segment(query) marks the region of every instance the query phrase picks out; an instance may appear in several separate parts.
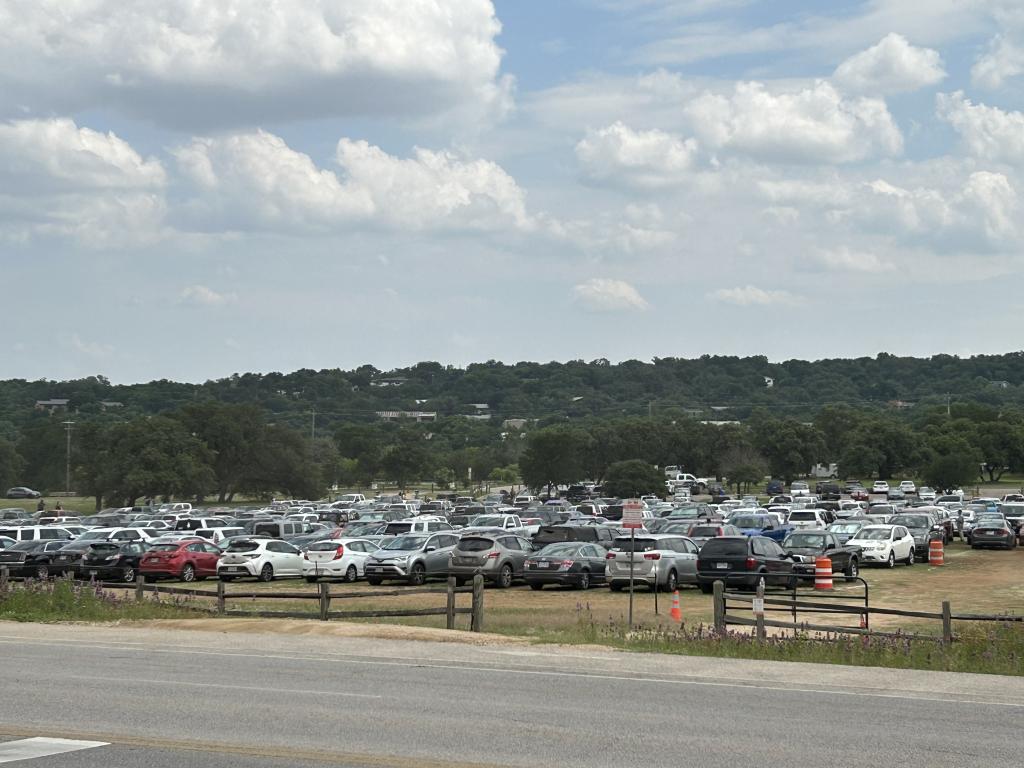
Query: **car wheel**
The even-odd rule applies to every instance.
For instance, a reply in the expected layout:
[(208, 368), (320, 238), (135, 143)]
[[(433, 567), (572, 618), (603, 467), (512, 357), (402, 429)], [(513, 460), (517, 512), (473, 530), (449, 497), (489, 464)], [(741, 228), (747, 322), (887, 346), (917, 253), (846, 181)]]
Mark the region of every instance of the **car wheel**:
[(891, 550), (887, 562), (887, 568), (894, 568), (896, 561), (894, 552)]
[(262, 568), (259, 574), (259, 580), (265, 582), (269, 582), (273, 580), (274, 576), (273, 568), (270, 563), (266, 563)]
[(182, 570), (180, 577), (180, 581), (192, 583), (195, 579), (195, 570), (193, 564), (186, 564)]
[(504, 589), (512, 586), (514, 572), (512, 566), (509, 564), (505, 564), (500, 569), (496, 583), (497, 587)]
[(354, 583), (358, 578), (358, 570), (354, 564), (348, 567), (345, 578), (347, 582)]
[(678, 578), (675, 570), (670, 570), (666, 580), (665, 589), (666, 592), (671, 593), (678, 589)]
[(135, 568), (130, 566), (123, 572), (123, 581), (126, 583), (131, 583), (135, 581), (136, 573)]
[(844, 574), (846, 581), (854, 581), (859, 575), (859, 567), (856, 558), (851, 558), (851, 559)]
[(37, 577), (41, 579), (46, 579), (49, 574), (48, 567), (44, 565), (39, 565), (36, 570)]
[(579, 582), (579, 588), (582, 590), (588, 590), (590, 586), (591, 582), (590, 575), (589, 571), (582, 571), (580, 575)]
[(308, 583), (312, 584), (317, 582), (319, 577), (315, 576), (306, 576), (305, 579)]
[(531, 582), (530, 584), (530, 588), (535, 591), (539, 591), (543, 589), (543, 583)]
[(368, 576), (367, 579), (368, 584), (373, 586), (377, 586), (382, 583), (382, 579), (378, 577), (372, 576)]
[(609, 586), (610, 590), (614, 592), (621, 592), (623, 589), (623, 585), (616, 583), (610, 583)]
[(704, 594), (712, 594), (713, 590), (713, 584), (703, 584), (703, 583), (699, 585), (700, 591)]
[(420, 586), (424, 584), (426, 579), (425, 568), (422, 563), (416, 563), (413, 566), (408, 577), (409, 584), (416, 586)]
[(915, 559), (915, 551), (914, 546), (910, 547), (908, 555), (904, 563), (908, 566), (914, 565)]
[(757, 577), (752, 589), (755, 591), (759, 589), (763, 591), (766, 587), (766, 577), (762, 574)]

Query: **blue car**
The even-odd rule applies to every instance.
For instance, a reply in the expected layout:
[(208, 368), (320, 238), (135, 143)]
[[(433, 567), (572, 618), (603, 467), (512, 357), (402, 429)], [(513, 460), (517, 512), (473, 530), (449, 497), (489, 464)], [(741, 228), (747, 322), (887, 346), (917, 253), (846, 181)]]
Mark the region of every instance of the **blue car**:
[(729, 519), (729, 524), (735, 526), (746, 536), (763, 536), (780, 543), (794, 530), (792, 526), (778, 524), (775, 518), (766, 514), (759, 514), (743, 513)]

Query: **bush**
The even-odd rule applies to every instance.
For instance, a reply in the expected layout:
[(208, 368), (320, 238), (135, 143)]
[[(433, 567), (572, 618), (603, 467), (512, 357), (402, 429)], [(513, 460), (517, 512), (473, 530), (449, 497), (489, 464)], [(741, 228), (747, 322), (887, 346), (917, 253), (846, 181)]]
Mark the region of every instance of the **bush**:
[(157, 594), (142, 602), (135, 602), (134, 597), (124, 598), (90, 583), (65, 579), (29, 580), (19, 583), (10, 581), (4, 590), (0, 591), (0, 619), (37, 622), (76, 621), (110, 621), (128, 619), (176, 618), (184, 615), (189, 600), (183, 598), (161, 599)]

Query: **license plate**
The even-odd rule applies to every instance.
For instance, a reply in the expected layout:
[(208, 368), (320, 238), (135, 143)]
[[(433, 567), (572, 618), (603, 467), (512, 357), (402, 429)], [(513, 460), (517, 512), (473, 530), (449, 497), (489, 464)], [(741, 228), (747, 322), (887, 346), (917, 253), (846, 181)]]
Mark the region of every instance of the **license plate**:
[(723, 563), (719, 562), (721, 563), (716, 563), (716, 568), (722, 570), (726, 570), (730, 567), (728, 563)]

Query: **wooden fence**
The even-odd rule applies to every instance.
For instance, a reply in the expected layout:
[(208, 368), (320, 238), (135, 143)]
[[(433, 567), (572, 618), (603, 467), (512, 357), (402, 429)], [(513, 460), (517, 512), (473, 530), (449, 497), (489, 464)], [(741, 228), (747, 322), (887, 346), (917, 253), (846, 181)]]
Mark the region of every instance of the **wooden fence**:
[[(317, 618), (322, 621), (338, 619), (446, 616), (446, 629), (455, 629), (456, 615), (470, 615), (470, 631), (482, 632), (484, 623), (484, 578), (479, 574), (474, 576), (471, 585), (458, 587), (455, 577), (449, 577), (445, 588), (420, 587), (408, 589), (374, 590), (370, 592), (332, 591), (330, 583), (320, 581), (316, 592), (293, 590), (255, 591), (228, 591), (224, 582), (217, 581), (216, 590), (163, 586), (156, 583), (147, 583), (141, 573), (134, 583), (82, 582), (109, 589), (134, 590), (136, 601), (143, 602), (146, 593), (187, 596), (210, 599), (215, 606), (208, 611), (223, 616), (255, 616), (267, 618)], [(332, 610), (332, 601), (355, 600), (374, 600), (380, 597), (431, 595), (446, 595), (445, 606), (410, 609), (364, 610)], [(317, 601), (317, 614), (306, 611), (278, 611), (229, 609), (229, 602), (240, 600), (261, 600)], [(4, 589), (9, 582), (25, 581), (24, 577), (9, 576), (7, 567), (0, 567), (0, 589)], [(457, 607), (458, 594), (471, 594), (471, 607)]]
[[(763, 585), (759, 585), (755, 593), (740, 594), (726, 591), (723, 581), (715, 581), (713, 587), (714, 628), (717, 632), (724, 633), (729, 625), (752, 626), (758, 639), (765, 639), (767, 627), (838, 634), (867, 635), (941, 641), (948, 644), (954, 642), (953, 621), (990, 622), (1024, 622), (1024, 615), (953, 614), (950, 601), (942, 601), (940, 612), (932, 612), (873, 607), (868, 604), (866, 593), (862, 605), (821, 602), (824, 596), (788, 594), (783, 597), (766, 597)], [(942, 626), (941, 636), (900, 632), (879, 632), (868, 627), (871, 615), (886, 615), (940, 621)], [(796, 621), (797, 612), (806, 612), (858, 616), (864, 626), (827, 625)], [(749, 618), (729, 613), (729, 601), (751, 606), (753, 617)], [(794, 621), (780, 621), (765, 619), (765, 610), (784, 611), (793, 615)], [(799, 599), (803, 597), (816, 599)]]

